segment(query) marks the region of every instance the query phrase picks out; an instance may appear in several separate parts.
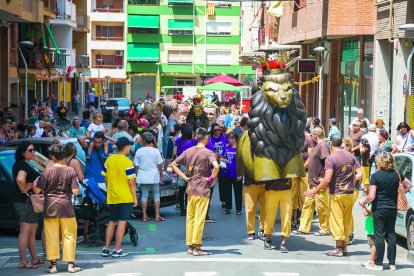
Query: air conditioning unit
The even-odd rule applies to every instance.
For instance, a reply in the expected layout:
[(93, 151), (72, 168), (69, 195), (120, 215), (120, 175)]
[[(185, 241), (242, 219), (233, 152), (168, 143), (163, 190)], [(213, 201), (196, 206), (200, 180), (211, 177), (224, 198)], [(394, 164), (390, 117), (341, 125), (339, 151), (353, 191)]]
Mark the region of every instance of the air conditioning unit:
[(115, 52), (115, 56), (123, 56), (123, 51), (121, 50), (116, 50)]

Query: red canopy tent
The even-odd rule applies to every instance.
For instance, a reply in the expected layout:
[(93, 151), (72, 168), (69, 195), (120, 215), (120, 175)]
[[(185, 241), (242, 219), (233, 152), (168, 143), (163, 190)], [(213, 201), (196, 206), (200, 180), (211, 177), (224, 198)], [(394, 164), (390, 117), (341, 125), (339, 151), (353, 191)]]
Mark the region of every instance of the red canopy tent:
[(226, 75), (222, 74), (217, 76), (213, 78), (212, 78), (205, 82), (206, 85), (219, 82), (230, 84), (234, 86), (243, 86), (243, 83), (242, 83), (235, 79)]

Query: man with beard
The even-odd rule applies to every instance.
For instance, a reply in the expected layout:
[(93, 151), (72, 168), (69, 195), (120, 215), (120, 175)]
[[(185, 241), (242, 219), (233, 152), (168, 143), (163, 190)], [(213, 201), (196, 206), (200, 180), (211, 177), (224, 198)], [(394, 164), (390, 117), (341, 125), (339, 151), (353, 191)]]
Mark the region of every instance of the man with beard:
[[(314, 234), (320, 236), (329, 235), (330, 231), (329, 224), (329, 193), (327, 189), (320, 189), (318, 193), (313, 195), (308, 195), (305, 199), (300, 221), (300, 227), (297, 233), (302, 233), (306, 234), (310, 232), (311, 228), (311, 224), (315, 208), (317, 210), (320, 227), (320, 230)], [(324, 134), (322, 129), (317, 127), (312, 132), (312, 139), (317, 144), (313, 147), (308, 160), (308, 179), (309, 189), (318, 186), (320, 179), (324, 177), (325, 173), (325, 161), (329, 154), (329, 147), (325, 140)]]
[(355, 181), (362, 179), (362, 170), (359, 163), (353, 155), (342, 148), (342, 138), (338, 135), (334, 135), (331, 140), (332, 150), (332, 154), (326, 159), (325, 166), (325, 177), (319, 179), (319, 185), (307, 191), (305, 196), (312, 196), (325, 189), (329, 186), (330, 200), (330, 225), (333, 238), (336, 243), (336, 249), (327, 253), (328, 256), (342, 257), (347, 251), (347, 245), (352, 229), (352, 225), (353, 219), (352, 214), (352, 210), (354, 203), (354, 197)]

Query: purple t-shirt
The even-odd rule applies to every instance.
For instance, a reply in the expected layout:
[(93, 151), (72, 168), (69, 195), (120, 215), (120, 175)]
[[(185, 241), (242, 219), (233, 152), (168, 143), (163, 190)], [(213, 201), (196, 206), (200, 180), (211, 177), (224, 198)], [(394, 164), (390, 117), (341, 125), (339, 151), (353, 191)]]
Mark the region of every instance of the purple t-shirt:
[[(187, 141), (186, 141), (182, 144), (180, 148), (179, 149), (177, 145), (177, 157), (181, 155), (184, 151), (192, 147), (197, 145), (198, 143), (197, 139), (192, 139)], [(214, 148), (210, 141), (209, 141), (206, 146), (206, 148), (214, 152)], [(178, 140), (177, 138), (177, 140), (176, 143)]]
[(210, 141), (214, 148), (214, 152), (219, 153), (221, 156), (223, 152), (223, 151), (227, 144), (227, 139), (225, 134), (221, 134), (218, 138), (216, 138), (212, 136), (210, 136)]
[(226, 160), (226, 169), (221, 169), (220, 171), (222, 172), (222, 176), (227, 177), (233, 178), (237, 178), (237, 174), (236, 157), (236, 148), (230, 147), (231, 146), (226, 146), (223, 151), (222, 154), (222, 155)]

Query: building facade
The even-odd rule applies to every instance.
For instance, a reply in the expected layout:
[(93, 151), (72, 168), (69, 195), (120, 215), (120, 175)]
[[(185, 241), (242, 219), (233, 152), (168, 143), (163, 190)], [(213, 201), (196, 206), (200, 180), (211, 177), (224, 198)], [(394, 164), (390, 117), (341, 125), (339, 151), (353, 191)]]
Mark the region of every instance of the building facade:
[[(212, 76), (223, 73), (232, 75), (240, 79), (244, 76), (255, 74), (251, 66), (243, 66), (239, 60), (241, 32), (242, 24), (240, 18), (240, 4), (233, 2), (211, 2), (196, 0), (129, 0), (127, 10), (128, 15), (127, 24), (127, 65), (126, 69), (130, 82), (130, 95), (133, 100), (145, 98), (148, 92), (155, 96), (155, 92), (167, 86), (190, 86), (201, 85), (203, 81)], [(176, 88), (172, 91), (162, 89), (168, 94), (176, 93)]]
[(376, 8), (377, 19), (375, 41), (375, 62), (374, 67), (375, 83), (374, 81), (375, 91), (374, 100), (376, 103), (374, 110), (375, 115), (385, 120), (387, 128), (395, 136), (397, 126), (400, 122), (407, 121), (413, 128), (414, 84), (414, 63), (412, 58), (414, 54), (414, 0), (398, 0), (390, 1), (378, 0)]
[[(372, 85), (373, 81), (373, 43), (375, 31), (375, 12), (374, 1), (345, 1), (333, 0), (329, 1), (319, 0), (310, 1), (302, 0), (283, 2), (283, 16), (281, 17), (278, 38), (279, 44), (301, 44), (300, 54), (302, 58), (316, 59), (318, 66), (324, 65), (323, 75), (322, 106), (318, 107), (318, 83), (314, 82), (299, 87), (302, 99), (306, 106), (309, 116), (317, 116), (319, 108), (323, 111), (321, 120), (327, 128), (328, 118), (335, 117), (339, 123), (339, 128), (344, 135), (348, 135), (350, 121), (354, 118), (359, 107), (364, 108), (366, 116), (371, 120), (375, 117), (372, 112), (374, 106)], [(318, 75), (318, 67), (315, 72), (298, 74), (301, 82), (311, 80)], [(322, 47), (326, 49), (324, 53), (313, 51), (317, 47)]]

